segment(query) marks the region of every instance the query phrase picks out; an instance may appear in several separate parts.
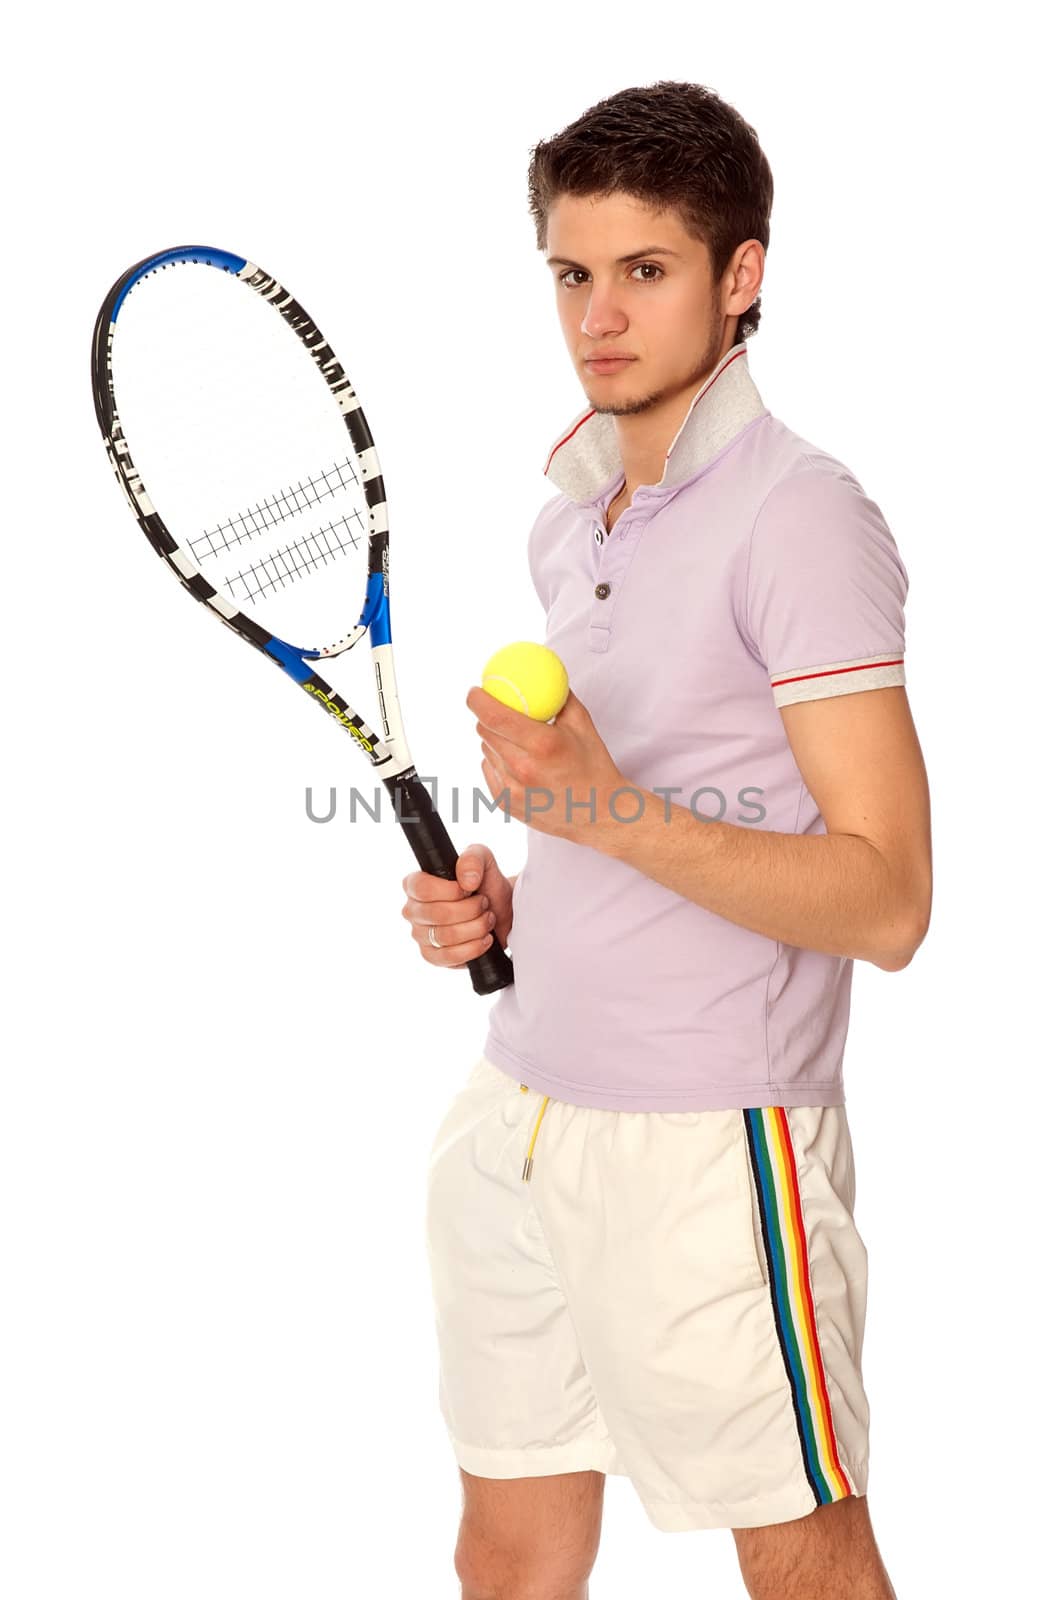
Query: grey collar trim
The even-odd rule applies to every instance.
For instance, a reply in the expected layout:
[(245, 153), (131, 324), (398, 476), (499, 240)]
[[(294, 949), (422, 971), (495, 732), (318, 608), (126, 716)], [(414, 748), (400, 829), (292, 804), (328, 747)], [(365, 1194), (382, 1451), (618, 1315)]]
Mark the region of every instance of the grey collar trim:
[[(751, 422), (768, 411), (749, 372), (747, 343), (743, 342), (727, 351), (694, 397), (686, 415), (666, 454), (664, 471), (656, 487), (673, 489), (709, 464)], [(613, 417), (592, 409), (582, 412), (553, 444), (543, 474), (576, 503), (594, 500), (623, 468)]]

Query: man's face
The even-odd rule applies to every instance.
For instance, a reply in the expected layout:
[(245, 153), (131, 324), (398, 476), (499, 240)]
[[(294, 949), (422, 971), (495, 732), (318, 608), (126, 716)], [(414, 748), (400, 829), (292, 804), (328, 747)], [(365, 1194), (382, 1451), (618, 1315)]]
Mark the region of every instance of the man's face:
[[(604, 197), (560, 196), (549, 209), (545, 253), (553, 278), (560, 321), (569, 352), (589, 402), (600, 412), (618, 415), (635, 414), (698, 386), (722, 356), (726, 320), (720, 304), (727, 279), (713, 289), (708, 248), (688, 233), (675, 210), (656, 211), (628, 194), (617, 193)], [(610, 367), (595, 368), (587, 358), (616, 354), (631, 358)]]

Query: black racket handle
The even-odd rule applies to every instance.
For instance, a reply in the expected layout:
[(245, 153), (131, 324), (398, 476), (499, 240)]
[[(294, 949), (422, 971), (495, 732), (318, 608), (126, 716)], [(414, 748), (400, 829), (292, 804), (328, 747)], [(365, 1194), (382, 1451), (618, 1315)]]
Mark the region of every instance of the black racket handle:
[[(458, 854), (442, 820), (435, 809), (428, 791), (415, 775), (401, 778), (385, 778), (384, 783), (390, 795), (397, 819), (402, 827), (421, 869), (439, 878), (456, 881), (456, 865)], [(492, 933), (492, 946), (481, 956), (466, 964), (476, 994), (491, 993), (511, 985), (514, 980), (513, 965), (496, 935)]]

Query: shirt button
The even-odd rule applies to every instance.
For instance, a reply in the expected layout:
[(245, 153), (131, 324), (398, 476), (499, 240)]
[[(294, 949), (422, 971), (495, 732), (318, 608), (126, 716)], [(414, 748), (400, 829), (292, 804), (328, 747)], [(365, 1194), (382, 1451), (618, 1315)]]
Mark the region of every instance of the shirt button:
[(597, 544), (601, 545), (603, 541), (602, 529), (596, 528), (594, 537)]
[(606, 599), (609, 595), (611, 591), (611, 585), (608, 583), (600, 583), (595, 586), (594, 594), (598, 599)]

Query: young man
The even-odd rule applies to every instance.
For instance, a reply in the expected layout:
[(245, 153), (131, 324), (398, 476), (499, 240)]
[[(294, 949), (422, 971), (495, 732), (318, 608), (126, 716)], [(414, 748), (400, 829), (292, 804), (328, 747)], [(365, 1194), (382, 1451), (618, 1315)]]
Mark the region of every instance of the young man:
[(846, 468), (768, 412), (750, 375), (747, 340), (757, 327), (773, 184), (753, 129), (700, 85), (664, 83), (611, 96), (532, 154), (531, 200), (567, 346), (590, 405), (555, 442), (545, 472), (558, 491), (535, 520), (528, 552), (551, 646), (566, 663), (573, 693), (553, 724), (538, 723), (471, 689), (489, 791), (529, 827), (527, 865), (508, 879), (483, 844), (462, 853), (457, 885), (411, 873), (404, 913), (427, 962), (458, 968), (497, 935), (511, 949), (517, 979), (493, 1004), (485, 1050), (439, 1126), (430, 1161), (427, 1228), (441, 1358), (440, 1398), (466, 1495), (455, 1560), (465, 1600), (581, 1600), (598, 1546), (605, 1474), (628, 1474), (654, 1525), (665, 1530), (731, 1527), (747, 1592), (757, 1600), (886, 1600), (893, 1595), (867, 1516), (868, 1407), (860, 1376), (867, 1256), (853, 1219), (854, 1178), (841, 1072), (853, 959), (900, 971), (925, 937), (932, 895), (927, 780), (903, 685), (905, 570), (880, 510)]

